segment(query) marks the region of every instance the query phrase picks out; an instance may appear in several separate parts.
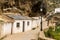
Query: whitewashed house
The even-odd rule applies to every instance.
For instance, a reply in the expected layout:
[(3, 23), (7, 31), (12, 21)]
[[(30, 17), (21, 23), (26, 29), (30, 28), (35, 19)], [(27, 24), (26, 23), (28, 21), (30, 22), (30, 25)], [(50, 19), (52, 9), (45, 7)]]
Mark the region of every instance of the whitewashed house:
[[(40, 23), (38, 19), (31, 18), (26, 16), (16, 15), (10, 14), (6, 16), (8, 17), (12, 20), (10, 21), (4, 22), (2, 26), (1, 36), (2, 35), (12, 34), (15, 33), (24, 32), (34, 29), (32, 28), (37, 28), (35, 27), (40, 26)], [(4, 17), (3, 16), (3, 18), (4, 18)], [(11, 22), (12, 21), (14, 22)]]
[(60, 8), (55, 8), (55, 13), (60, 13)]
[[(37, 27), (36, 23), (37, 25), (37, 20), (35, 19), (33, 19), (29, 17), (18, 15), (7, 15), (10, 17), (14, 19), (15, 21), (13, 23), (13, 33), (22, 32), (24, 32), (32, 29), (33, 27)], [(32, 25), (35, 24), (35, 26)]]
[[(10, 18), (7, 16), (6, 15), (0, 15), (0, 37), (3, 36), (8, 33), (9, 34), (11, 32), (11, 29), (7, 30), (7, 28), (10, 28), (10, 25), (14, 21), (14, 19)], [(9, 26), (6, 25), (9, 25)], [(8, 27), (6, 28), (6, 27)], [(10, 31), (10, 32), (9, 32)]]
[[(16, 14), (14, 15), (14, 14), (8, 14), (8, 15), (6, 15), (7, 17), (3, 17), (3, 18), (7, 18), (8, 20), (8, 21), (3, 23), (3, 25), (2, 25), (1, 35), (5, 36), (4, 35), (7, 35), (7, 34), (14, 34), (15, 33), (25, 32), (41, 26), (41, 25), (40, 25), (41, 19), (39, 19), (39, 17), (33, 17), (31, 18), (32, 17), (22, 16), (22, 15)], [(45, 19), (43, 18), (43, 21), (42, 21), (43, 22), (42, 29), (44, 30), (45, 29), (49, 27), (47, 26), (47, 21), (45, 21)], [(7, 18), (7, 17), (9, 17)], [(8, 18), (9, 18), (9, 19)]]

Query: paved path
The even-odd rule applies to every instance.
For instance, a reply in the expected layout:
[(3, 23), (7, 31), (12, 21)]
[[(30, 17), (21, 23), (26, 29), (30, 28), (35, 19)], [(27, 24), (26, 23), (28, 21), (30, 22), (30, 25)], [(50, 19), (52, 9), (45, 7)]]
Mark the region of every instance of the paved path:
[(44, 33), (42, 32), (44, 31), (40, 31), (38, 27), (37, 29), (28, 31), (26, 32), (22, 32), (15, 34), (9, 35), (5, 38), (2, 40), (38, 40), (38, 36), (39, 37), (46, 40), (55, 40), (50, 38), (45, 37)]
[(38, 34), (40, 30), (37, 28), (38, 29), (27, 31), (28, 32), (23, 32), (11, 35), (9, 35), (5, 38), (2, 40), (33, 40), (33, 39), (37, 40), (38, 38)]

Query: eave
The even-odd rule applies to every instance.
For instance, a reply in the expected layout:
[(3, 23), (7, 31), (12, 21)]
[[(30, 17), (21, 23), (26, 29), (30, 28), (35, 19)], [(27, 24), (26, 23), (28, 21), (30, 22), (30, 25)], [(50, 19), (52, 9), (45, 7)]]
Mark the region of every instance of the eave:
[(5, 22), (14, 22), (14, 19), (12, 18), (7, 17), (9, 16), (4, 15), (0, 15), (0, 20), (4, 21)]

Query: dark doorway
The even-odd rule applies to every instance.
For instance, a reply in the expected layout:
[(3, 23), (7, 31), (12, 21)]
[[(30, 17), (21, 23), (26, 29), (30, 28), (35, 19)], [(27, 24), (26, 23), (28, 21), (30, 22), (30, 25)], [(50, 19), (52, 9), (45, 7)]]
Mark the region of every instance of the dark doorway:
[(23, 33), (25, 29), (25, 21), (23, 21)]

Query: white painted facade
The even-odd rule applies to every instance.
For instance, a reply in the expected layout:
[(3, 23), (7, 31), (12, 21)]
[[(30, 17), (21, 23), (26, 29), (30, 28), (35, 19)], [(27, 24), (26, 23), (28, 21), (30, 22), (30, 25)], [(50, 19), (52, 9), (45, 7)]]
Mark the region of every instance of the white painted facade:
[[(24, 31), (27, 31), (32, 29), (32, 20), (15, 20), (15, 22), (13, 24), (13, 33), (23, 32), (23, 22), (25, 22), (24, 25)], [(20, 23), (20, 27), (18, 29), (17, 26), (16, 27), (17, 23)], [(29, 21), (29, 26), (28, 24)]]
[[(13, 23), (8, 23), (9, 22), (3, 24), (3, 26), (2, 26), (2, 31), (1, 31), (1, 34), (3, 37), (4, 35), (11, 34), (11, 31), (12, 31), (12, 35), (13, 33), (19, 33), (19, 32), (23, 32), (23, 22), (26, 22), (24, 23), (24, 33), (26, 31), (32, 30), (32, 28), (36, 28), (40, 22), (38, 22), (38, 20), (15, 20)], [(20, 23), (20, 27), (15, 26), (17, 25), (17, 23)], [(29, 25), (28, 25), (28, 22), (29, 22)], [(12, 29), (12, 30), (11, 30)]]
[(60, 13), (60, 8), (55, 8), (55, 13)]
[(5, 23), (2, 25), (2, 29), (1, 34), (3, 36), (7, 34), (11, 34), (11, 28), (12, 26), (11, 25), (13, 24), (9, 23)]
[[(34, 28), (42, 26), (40, 25), (41, 19), (37, 18), (38, 19), (34, 18), (36, 19), (31, 20), (33, 19), (28, 19), (16, 20), (12, 23), (13, 22), (7, 22), (3, 24), (2, 28), (1, 35), (5, 35), (9, 34), (13, 33), (11, 34), (16, 33), (23, 32), (28, 31), (33, 29)], [(44, 18), (43, 20), (43, 24), (42, 28), (44, 29), (48, 28), (47, 24), (47, 20), (46, 22)], [(19, 27), (17, 27), (17, 23), (19, 23)], [(29, 21), (29, 25), (28, 23)], [(24, 29), (24, 31), (22, 30)], [(23, 24), (23, 22), (24, 22), (24, 23)], [(23, 28), (23, 27), (24, 27), (24, 28)]]
[[(39, 24), (38, 20), (15, 20), (14, 24), (13, 25), (13, 33), (23, 32), (23, 22), (25, 22), (24, 25), (24, 32), (27, 31), (32, 30), (32, 28), (36, 28)], [(20, 23), (20, 27), (18, 28), (16, 27), (17, 23)], [(29, 26), (28, 24), (29, 21)]]

